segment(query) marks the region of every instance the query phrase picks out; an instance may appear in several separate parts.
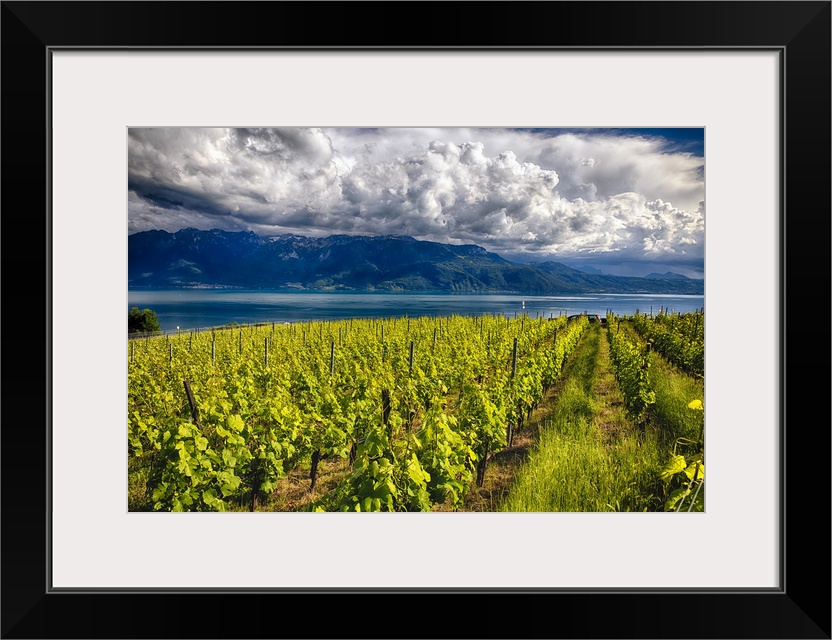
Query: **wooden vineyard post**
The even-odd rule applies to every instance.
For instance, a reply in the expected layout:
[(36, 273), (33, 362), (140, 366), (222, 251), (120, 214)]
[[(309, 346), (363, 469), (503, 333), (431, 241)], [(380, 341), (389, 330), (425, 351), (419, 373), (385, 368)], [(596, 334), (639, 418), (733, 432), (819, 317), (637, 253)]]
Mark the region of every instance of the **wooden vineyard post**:
[(264, 337), (264, 359), (265, 367), (268, 368), (269, 364), (269, 340), (267, 336), (265, 339)]
[(190, 384), (189, 380), (184, 380), (184, 386), (188, 401), (192, 417), (197, 426), (201, 431), (202, 427), (199, 418), (199, 414), (198, 410), (192, 390)]
[(211, 350), (212, 366), (215, 365), (215, 340), (212, 336)]
[(169, 364), (172, 363), (173, 355), (173, 345), (171, 342), (169, 345)]
[(260, 470), (260, 466), (261, 462), (259, 458), (254, 458), (252, 461), (252, 465), (250, 474), (252, 479), (251, 486), (251, 493), (250, 512), (254, 512), (255, 510), (259, 482), (257, 481), (261, 475)]
[(411, 341), (410, 344), (409, 367), (409, 372), (412, 376), (413, 369), (414, 359), (414, 345), (415, 345), (414, 341)]
[(242, 336), (243, 332), (241, 328), (240, 330), (239, 335), (239, 352), (241, 355), (242, 351)]
[(389, 417), (391, 408), (390, 395), (390, 391), (387, 389), (382, 389), (381, 393), (382, 407), (382, 422), (383, 426), (387, 427), (388, 433), (388, 438), (392, 440), (392, 434), (389, 425)]
[[(516, 375), (517, 355), (518, 339), (514, 338), (512, 362), (512, 372), (511, 376), (512, 380), (515, 379)], [(512, 446), (514, 431), (512, 423), (509, 421), (506, 427), (506, 442), (508, 447)]]
[(316, 483), (318, 466), (321, 456), (320, 449), (316, 449), (312, 454), (311, 462), (310, 479), (310, 487), (309, 492), (313, 491)]
[(484, 444), (484, 449), (483, 454), (477, 465), (477, 476), (476, 480), (477, 486), (481, 488), (483, 486), (484, 480), (487, 464), (488, 453), (490, 442), (486, 441)]

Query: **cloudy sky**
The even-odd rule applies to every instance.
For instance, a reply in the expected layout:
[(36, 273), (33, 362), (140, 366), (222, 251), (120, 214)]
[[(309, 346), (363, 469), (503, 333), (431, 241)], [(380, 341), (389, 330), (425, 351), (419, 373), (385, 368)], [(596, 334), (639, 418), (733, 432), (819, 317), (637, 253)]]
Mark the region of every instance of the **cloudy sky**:
[(250, 230), (263, 235), (294, 233), (301, 235), (409, 235), (421, 240), (460, 244), (478, 244), (509, 259), (526, 262), (556, 260), (577, 268), (588, 267), (623, 276), (669, 271), (702, 278), (704, 266), (704, 129), (461, 129), (439, 128), (350, 129), (286, 128), (254, 129), (184, 128), (142, 128), (129, 130), (128, 234), (151, 229), (174, 231), (191, 226), (199, 229)]

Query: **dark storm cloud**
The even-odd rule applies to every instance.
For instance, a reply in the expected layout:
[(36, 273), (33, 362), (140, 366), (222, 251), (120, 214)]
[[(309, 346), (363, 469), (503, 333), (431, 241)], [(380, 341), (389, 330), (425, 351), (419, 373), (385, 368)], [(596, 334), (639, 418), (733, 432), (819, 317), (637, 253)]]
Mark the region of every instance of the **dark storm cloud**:
[(352, 234), (404, 234), (427, 240), (479, 244), (499, 253), (570, 256), (595, 255), (703, 260), (704, 221), (703, 158), (687, 152), (668, 153), (666, 143), (648, 136), (594, 135), (588, 133), (475, 129), (331, 129), (299, 128), (191, 129), (132, 129), (129, 133), (130, 231), (179, 225), (203, 228), (252, 229), (259, 233)]

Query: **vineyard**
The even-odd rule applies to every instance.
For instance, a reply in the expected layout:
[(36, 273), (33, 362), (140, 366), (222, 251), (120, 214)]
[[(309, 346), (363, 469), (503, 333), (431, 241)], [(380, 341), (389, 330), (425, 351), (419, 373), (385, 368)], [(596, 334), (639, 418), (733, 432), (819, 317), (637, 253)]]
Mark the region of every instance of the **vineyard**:
[[(128, 508), (132, 511), (244, 511), (267, 510), (345, 511), (468, 511), (493, 480), (489, 465), (505, 459), (504, 453), (532, 445), (537, 436), (559, 427), (545, 422), (570, 383), (570, 370), (594, 334), (605, 331), (616, 380), (626, 403), (626, 419), (637, 439), (658, 432), (654, 445), (663, 451), (643, 465), (645, 499), (631, 503), (653, 510), (668, 509), (684, 500), (698, 510), (704, 506), (704, 435), (696, 426), (703, 421), (701, 379), (689, 377), (686, 361), (671, 361), (673, 331), (659, 317), (609, 317), (606, 330), (586, 317), (522, 317), (510, 319), (502, 316), (393, 318), (234, 327), (130, 340), (128, 346)], [(678, 375), (694, 384), (681, 393), (697, 397), (669, 400), (660, 383)], [(279, 500), (289, 487), (302, 487), (302, 497), (288, 504)], [(595, 510), (564, 505), (550, 505), (546, 510)], [(630, 503), (619, 501), (610, 508), (630, 509)], [(676, 333), (690, 344), (683, 327)], [(669, 368), (654, 382), (657, 370)]]
[(699, 312), (681, 315), (661, 314), (652, 319), (645, 314), (636, 313), (631, 319), (633, 326), (638, 333), (656, 347), (669, 361), (692, 375), (704, 377), (704, 313)]

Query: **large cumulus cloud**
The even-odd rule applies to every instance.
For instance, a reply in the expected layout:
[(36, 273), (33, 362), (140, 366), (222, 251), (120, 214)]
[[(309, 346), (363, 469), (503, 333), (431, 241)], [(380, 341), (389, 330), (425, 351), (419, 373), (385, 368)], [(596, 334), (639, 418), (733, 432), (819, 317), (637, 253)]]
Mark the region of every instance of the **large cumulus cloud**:
[(350, 234), (403, 234), (434, 241), (477, 244), (511, 257), (558, 258), (607, 255), (620, 259), (702, 262), (704, 243), (704, 202), (703, 159), (689, 153), (666, 153), (661, 139), (646, 136), (488, 129), (326, 129), (304, 128), (240, 129), (181, 128), (129, 130), (129, 231), (153, 228), (175, 230), (188, 226), (269, 233), (295, 232), (309, 235)]

